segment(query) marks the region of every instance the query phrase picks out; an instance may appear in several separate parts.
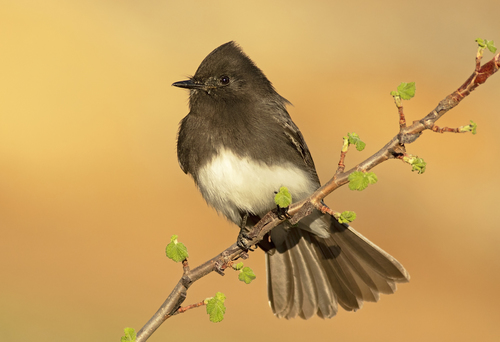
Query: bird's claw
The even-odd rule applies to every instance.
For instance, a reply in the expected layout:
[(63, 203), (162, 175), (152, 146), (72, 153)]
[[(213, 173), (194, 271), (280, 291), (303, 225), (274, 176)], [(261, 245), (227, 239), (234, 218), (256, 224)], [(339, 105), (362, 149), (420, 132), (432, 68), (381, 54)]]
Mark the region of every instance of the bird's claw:
[(277, 215), (278, 219), (283, 220), (287, 219), (291, 219), (293, 217), (288, 213), (289, 207), (281, 208), (283, 207), (277, 206)]
[(251, 240), (250, 236), (248, 234), (248, 229), (245, 227), (241, 229), (237, 239), (237, 245), (242, 249), (246, 251), (254, 251), (249, 244), (249, 240)]

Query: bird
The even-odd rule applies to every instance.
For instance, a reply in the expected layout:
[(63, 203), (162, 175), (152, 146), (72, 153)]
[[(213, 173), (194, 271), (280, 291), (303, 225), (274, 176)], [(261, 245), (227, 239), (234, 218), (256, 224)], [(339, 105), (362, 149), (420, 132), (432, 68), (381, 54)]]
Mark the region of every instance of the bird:
[[(290, 103), (278, 93), (265, 75), (233, 40), (218, 47), (206, 56), (192, 77), (187, 80), (173, 83), (172, 86), (189, 89), (189, 112), (180, 123), (177, 139), (177, 152), (179, 164), (183, 172), (191, 176), (206, 202), (241, 229), (240, 233), (251, 228), (264, 215), (275, 208), (274, 193), (283, 186), (287, 187), (295, 202), (304, 199), (321, 186), (310, 151), (300, 130), (292, 120), (286, 108)], [(395, 293), (396, 283), (409, 282), (409, 274), (398, 261), (347, 224), (341, 224), (333, 217), (316, 210), (293, 226), (285, 221), (271, 230), (267, 243), (260, 244), (266, 255), (267, 283), (269, 304), (275, 316), (287, 319), (299, 317), (305, 319), (315, 316), (330, 318), (337, 314), (339, 306), (348, 311), (357, 311), (365, 302), (377, 302), (381, 294)]]

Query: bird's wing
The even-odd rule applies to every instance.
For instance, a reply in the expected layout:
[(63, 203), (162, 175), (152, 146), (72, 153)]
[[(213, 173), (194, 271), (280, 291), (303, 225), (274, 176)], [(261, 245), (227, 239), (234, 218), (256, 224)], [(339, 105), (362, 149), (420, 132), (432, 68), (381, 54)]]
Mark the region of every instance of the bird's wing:
[(275, 117), (284, 130), (284, 133), (296, 150), (301, 156), (305, 164), (311, 173), (315, 178), (320, 185), (313, 159), (308, 147), (302, 134), (296, 124), (292, 120), (285, 108), (281, 115)]

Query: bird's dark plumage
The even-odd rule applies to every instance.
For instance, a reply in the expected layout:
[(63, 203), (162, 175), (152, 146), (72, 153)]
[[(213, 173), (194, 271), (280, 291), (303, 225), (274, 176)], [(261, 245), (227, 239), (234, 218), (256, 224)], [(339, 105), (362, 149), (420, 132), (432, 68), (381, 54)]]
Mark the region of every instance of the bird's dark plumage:
[[(217, 48), (205, 58), (192, 78), (172, 85), (190, 89), (190, 112), (181, 122), (178, 138), (178, 158), (182, 170), (192, 176), (206, 201), (235, 224), (240, 225), (244, 216), (260, 217), (274, 207), (274, 191), (286, 185), (296, 202), (309, 195), (320, 186), (312, 157), (301, 133), (290, 117), (286, 109), (287, 100), (280, 96), (263, 73), (233, 41)], [(408, 281), (409, 275), (399, 262), (347, 225), (342, 225), (329, 216), (316, 212), (299, 222), (298, 227), (291, 227), (285, 222), (271, 231), (271, 239), (276, 249), (266, 253), (269, 301), (274, 313), (279, 317), (292, 318), (298, 316), (308, 319), (312, 316), (331, 317), (337, 313), (337, 303), (347, 310), (355, 310), (361, 307), (363, 301), (377, 301), (380, 293), (393, 293), (396, 288), (395, 283)]]

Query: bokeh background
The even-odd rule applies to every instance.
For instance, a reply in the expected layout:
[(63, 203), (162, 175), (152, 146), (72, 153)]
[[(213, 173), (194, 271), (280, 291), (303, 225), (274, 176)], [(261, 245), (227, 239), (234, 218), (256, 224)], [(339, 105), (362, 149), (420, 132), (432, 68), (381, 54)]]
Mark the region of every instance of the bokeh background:
[[(174, 233), (188, 246), (193, 267), (210, 258), (235, 241), (238, 230), (206, 206), (192, 182), (178, 167), (175, 148), (178, 123), (188, 111), (187, 92), (170, 85), (193, 74), (204, 57), (219, 45), (235, 39), (293, 105), (288, 110), (306, 137), (323, 182), (336, 170), (343, 134), (356, 131), (368, 145), (364, 152), (350, 151), (346, 160), (349, 167), (371, 155), (398, 132), (398, 115), (389, 93), (401, 82), (417, 82), (417, 96), (404, 105), (409, 123), (424, 116), (473, 72), (477, 37), (500, 41), (499, 1), (487, 0), (480, 3), (462, 0), (397, 3), (390, 1), (121, 1), (99, 0), (75, 1), (2, 1), (0, 13), (0, 330), (1, 341), (118, 341), (126, 326), (140, 329), (164, 300), (181, 275), (181, 267), (165, 258), (164, 248)], [(342, 341), (500, 341), (500, 274), (499, 179), (500, 75), (496, 75), (437, 123), (452, 127), (468, 124), (471, 118), (479, 124), (478, 135), (426, 133), (407, 150), (427, 160), (428, 168), (423, 176), (410, 172), (410, 166), (391, 160), (374, 169), (380, 181), (361, 193), (342, 188), (326, 200), (336, 211), (353, 210), (359, 215), (354, 227), (404, 263), (412, 278), (409, 284), (400, 285), (395, 295), (383, 296), (378, 304), (369, 303), (356, 313), (341, 311), (333, 320), (277, 320), (267, 304), (263, 253), (256, 251), (246, 263), (254, 269), (258, 278), (249, 286), (238, 281), (235, 273), (208, 276), (191, 287), (185, 304), (195, 303), (220, 291), (227, 295), (227, 313), (223, 323), (210, 323), (204, 309), (193, 310), (168, 321), (149, 340), (296, 341), (323, 339)]]

